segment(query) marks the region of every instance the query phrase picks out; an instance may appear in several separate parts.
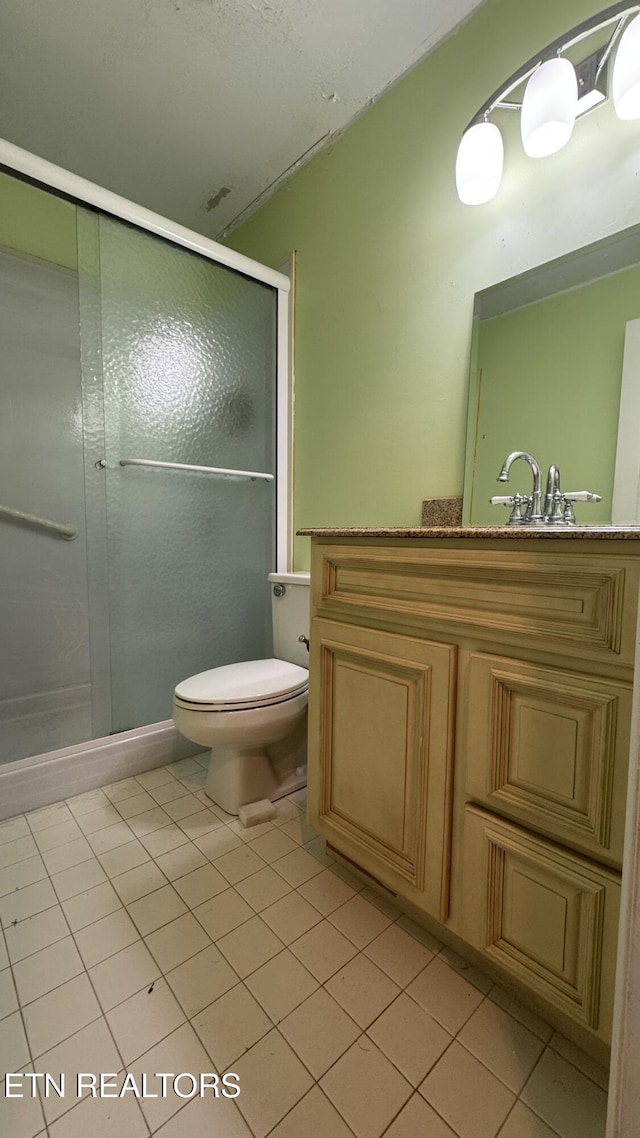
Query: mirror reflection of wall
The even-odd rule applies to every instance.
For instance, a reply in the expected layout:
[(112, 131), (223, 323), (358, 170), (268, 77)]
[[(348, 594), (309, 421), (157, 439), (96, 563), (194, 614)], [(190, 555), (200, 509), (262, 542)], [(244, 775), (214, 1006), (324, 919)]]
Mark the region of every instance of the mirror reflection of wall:
[(465, 481), (464, 522), (477, 525), (505, 525), (509, 511), (488, 501), (493, 494), (531, 493), (531, 474), (525, 463), (514, 464), (507, 486), (495, 481), (505, 456), (513, 450), (526, 450), (535, 456), (545, 474), (550, 462), (560, 466), (563, 491), (588, 490), (602, 495), (602, 503), (576, 504), (577, 524), (605, 523), (611, 520), (613, 488), (626, 324), (640, 316), (640, 263), (637, 246), (639, 234), (626, 241), (620, 234), (606, 242), (478, 294), (474, 324)]

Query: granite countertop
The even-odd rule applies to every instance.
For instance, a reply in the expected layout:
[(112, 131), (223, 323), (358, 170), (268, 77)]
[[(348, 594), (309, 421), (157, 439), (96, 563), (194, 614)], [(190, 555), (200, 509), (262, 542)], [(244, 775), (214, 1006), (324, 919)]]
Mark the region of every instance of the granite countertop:
[(507, 526), (485, 527), (463, 526), (430, 526), (381, 528), (361, 527), (339, 528), (310, 528), (297, 530), (297, 536), (315, 536), (329, 538), (359, 538), (442, 539), (476, 539), (480, 538), (507, 539), (532, 538), (536, 539), (591, 540), (640, 540), (640, 525), (608, 525), (558, 527), (552, 526)]

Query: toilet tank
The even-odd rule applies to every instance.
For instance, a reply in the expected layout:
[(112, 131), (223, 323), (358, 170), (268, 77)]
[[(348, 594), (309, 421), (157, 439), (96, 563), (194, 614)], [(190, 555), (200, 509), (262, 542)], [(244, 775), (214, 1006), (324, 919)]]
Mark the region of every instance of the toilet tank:
[(273, 651), (276, 658), (308, 668), (309, 655), (305, 644), (298, 641), (300, 636), (309, 637), (310, 617), (310, 575), (306, 573), (273, 573), (268, 576), (271, 590), (273, 639)]

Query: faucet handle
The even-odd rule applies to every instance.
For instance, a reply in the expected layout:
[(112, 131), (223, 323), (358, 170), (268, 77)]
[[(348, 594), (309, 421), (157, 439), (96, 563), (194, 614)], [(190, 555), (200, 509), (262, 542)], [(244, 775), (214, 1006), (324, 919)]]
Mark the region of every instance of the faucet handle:
[(490, 500), (490, 504), (495, 505), (500, 505), (511, 506), (512, 510), (507, 524), (526, 524), (526, 518), (521, 511), (523, 507), (529, 508), (532, 500), (528, 497), (517, 493), (511, 496), (493, 496)]

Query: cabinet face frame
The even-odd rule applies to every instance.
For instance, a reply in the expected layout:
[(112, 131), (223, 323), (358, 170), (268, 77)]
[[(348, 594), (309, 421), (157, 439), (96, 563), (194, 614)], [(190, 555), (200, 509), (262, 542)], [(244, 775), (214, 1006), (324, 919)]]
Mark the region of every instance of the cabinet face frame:
[(449, 896), (452, 790), (453, 729), (456, 651), (453, 646), (315, 618), (312, 623), (312, 676), (309, 705), (309, 811), (311, 824), (331, 842), (387, 888), (408, 898), (442, 922), (447, 919)]

